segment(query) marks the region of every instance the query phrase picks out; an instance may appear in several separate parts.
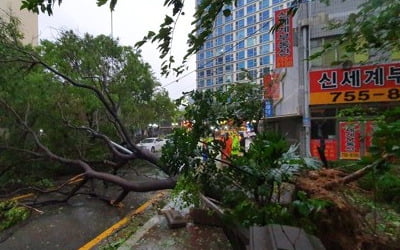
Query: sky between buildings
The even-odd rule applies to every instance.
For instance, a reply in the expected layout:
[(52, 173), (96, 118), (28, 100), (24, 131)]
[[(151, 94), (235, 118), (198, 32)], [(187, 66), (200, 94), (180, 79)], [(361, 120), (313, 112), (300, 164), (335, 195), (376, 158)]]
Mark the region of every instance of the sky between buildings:
[[(61, 30), (71, 30), (80, 35), (87, 33), (94, 35), (104, 34), (111, 35), (115, 38), (119, 38), (120, 44), (132, 46), (146, 35), (149, 30), (157, 31), (164, 18), (165, 14), (172, 15), (172, 10), (168, 9), (163, 6), (163, 1), (154, 1), (156, 0), (144, 1), (119, 0), (111, 19), (111, 14), (108, 5), (98, 7), (95, 0), (64, 0), (60, 6), (55, 6), (53, 17), (46, 14), (39, 14), (39, 39), (44, 39), (53, 40), (57, 38)], [(159, 57), (159, 53), (157, 49), (157, 44), (146, 44), (141, 48), (144, 61), (150, 64), (156, 77), (169, 92), (169, 96), (173, 99), (179, 98), (183, 92), (194, 90), (196, 85), (195, 62), (194, 54), (189, 61), (189, 70), (181, 75), (177, 77), (173, 74), (167, 78), (160, 75), (160, 66), (162, 61)], [(180, 17), (175, 33), (173, 44), (172, 54), (176, 57), (176, 61), (179, 62), (185, 53), (187, 48), (186, 42), (188, 33), (194, 28), (190, 25), (195, 8), (195, 1), (185, 1), (185, 15)]]

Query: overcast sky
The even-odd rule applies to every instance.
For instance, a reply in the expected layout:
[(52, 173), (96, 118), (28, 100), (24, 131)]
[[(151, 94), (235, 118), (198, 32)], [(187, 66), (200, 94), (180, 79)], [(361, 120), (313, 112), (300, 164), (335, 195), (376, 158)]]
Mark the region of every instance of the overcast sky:
[[(164, 18), (165, 14), (171, 15), (172, 10), (168, 9), (163, 6), (163, 0), (134, 1), (130, 0), (119, 0), (112, 16), (113, 29), (111, 29), (111, 14), (108, 5), (97, 7), (96, 0), (64, 0), (60, 7), (55, 5), (53, 17), (46, 14), (40, 14), (39, 19), (39, 38), (53, 40), (58, 37), (60, 30), (72, 30), (78, 34), (82, 35), (86, 33), (97, 35), (101, 34), (110, 35), (112, 30), (113, 38), (119, 38), (121, 45), (128, 45), (132, 46), (146, 35), (149, 30), (157, 31)], [(195, 56), (191, 56), (189, 64), (189, 70), (178, 77), (174, 75), (165, 78), (160, 75), (160, 67), (162, 60), (158, 58), (159, 53), (155, 44), (146, 44), (141, 48), (143, 59), (151, 65), (156, 77), (168, 91), (171, 98), (175, 99), (181, 96), (182, 92), (191, 90), (195, 88)], [(176, 61), (179, 62), (186, 51), (187, 45), (186, 46), (187, 34), (193, 29), (190, 25), (194, 11), (194, 0), (185, 1), (185, 15), (180, 17), (175, 34), (172, 53), (176, 57)], [(174, 80), (181, 79), (177, 82)]]

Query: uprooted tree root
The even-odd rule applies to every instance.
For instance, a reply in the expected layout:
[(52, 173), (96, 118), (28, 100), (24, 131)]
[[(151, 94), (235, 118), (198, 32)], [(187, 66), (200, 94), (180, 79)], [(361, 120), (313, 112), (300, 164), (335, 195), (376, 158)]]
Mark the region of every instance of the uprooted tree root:
[(311, 171), (302, 176), (297, 179), (296, 184), (297, 189), (306, 192), (311, 198), (325, 200), (332, 204), (321, 213), (323, 213), (319, 220), (315, 222), (319, 231), (316, 234), (321, 240), (327, 249), (397, 249), (385, 236), (374, 235), (366, 229), (364, 214), (361, 213), (358, 208), (351, 204), (345, 197), (342, 192), (344, 188), (349, 189), (357, 189), (356, 185), (344, 182), (348, 176), (344, 172), (334, 169), (324, 169), (317, 171)]

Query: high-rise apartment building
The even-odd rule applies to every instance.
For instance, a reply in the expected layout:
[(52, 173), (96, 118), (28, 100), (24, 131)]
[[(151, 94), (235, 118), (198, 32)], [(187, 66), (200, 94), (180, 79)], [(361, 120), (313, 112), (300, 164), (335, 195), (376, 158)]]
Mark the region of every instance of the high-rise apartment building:
[[(274, 62), (273, 49), (273, 36), (269, 31), (273, 24), (274, 11), (285, 8), (290, 1), (286, 0), (238, 0), (236, 6), (225, 6), (230, 9), (232, 14), (227, 17), (220, 13), (215, 22), (215, 27), (213, 32), (197, 55), (196, 61), (197, 65), (197, 89), (201, 90), (206, 89), (218, 89), (231, 83), (245, 80), (246, 74), (243, 69), (247, 71), (253, 81), (261, 84), (262, 78), (271, 69)], [(196, 0), (198, 5), (202, 0)]]
[(22, 0), (0, 0), (0, 15), (3, 17), (12, 16), (17, 17), (20, 21), (20, 29), (24, 36), (23, 43), (26, 44), (38, 45), (38, 15), (33, 13), (26, 10), (20, 10)]

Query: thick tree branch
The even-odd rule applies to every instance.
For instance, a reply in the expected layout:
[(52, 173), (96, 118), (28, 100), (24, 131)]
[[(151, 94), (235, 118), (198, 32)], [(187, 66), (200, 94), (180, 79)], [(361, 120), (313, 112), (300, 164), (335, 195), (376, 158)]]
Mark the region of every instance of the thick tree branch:
[[(164, 189), (169, 189), (174, 187), (176, 183), (176, 178), (170, 178), (162, 180), (156, 179), (152, 179), (148, 181), (144, 182), (131, 182), (118, 176), (112, 174), (99, 172), (94, 170), (85, 162), (81, 160), (77, 160), (65, 158), (55, 154), (48, 148), (42, 144), (37, 135), (26, 123), (18, 114), (14, 109), (7, 104), (4, 100), (0, 99), (0, 104), (6, 108), (15, 116), (17, 120), (32, 136), (36, 144), (41, 150), (43, 155), (48, 158), (54, 161), (67, 165), (75, 166), (80, 167), (83, 171), (82, 176), (86, 182), (87, 180), (92, 178), (115, 184), (121, 187), (124, 191), (124, 193), (119, 196), (118, 201), (122, 200), (126, 196), (125, 192), (131, 191), (140, 192), (154, 191)], [(73, 190), (67, 198), (69, 197), (79, 190), (83, 186), (82, 182)], [(109, 139), (103, 135), (98, 135), (100, 136)], [(130, 157), (122, 154), (120, 156)]]

